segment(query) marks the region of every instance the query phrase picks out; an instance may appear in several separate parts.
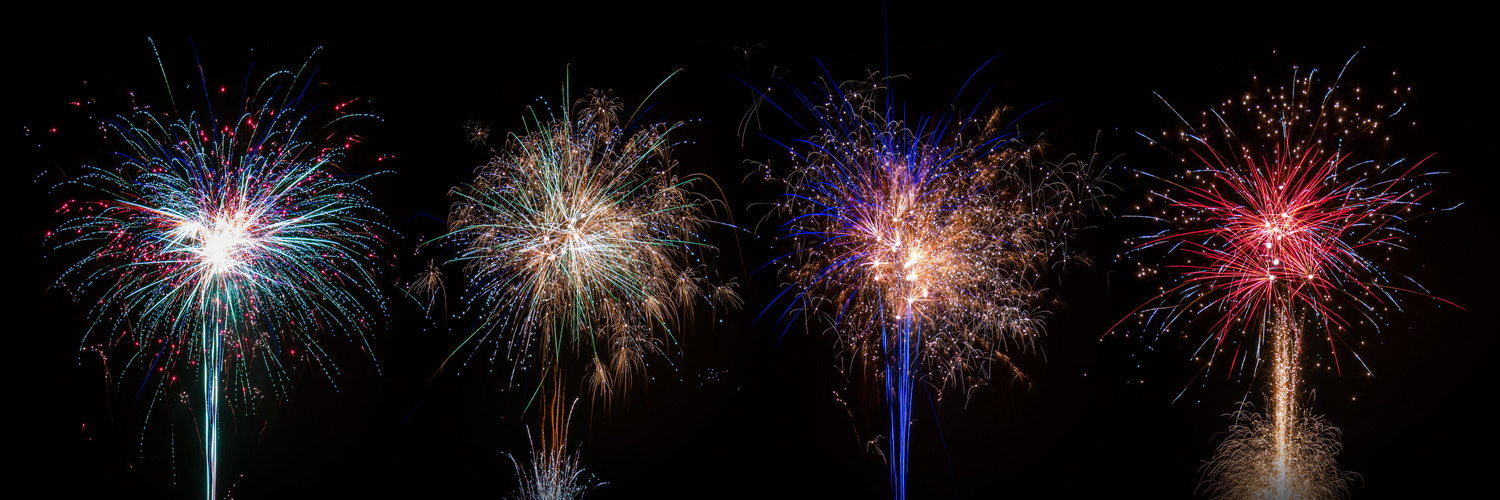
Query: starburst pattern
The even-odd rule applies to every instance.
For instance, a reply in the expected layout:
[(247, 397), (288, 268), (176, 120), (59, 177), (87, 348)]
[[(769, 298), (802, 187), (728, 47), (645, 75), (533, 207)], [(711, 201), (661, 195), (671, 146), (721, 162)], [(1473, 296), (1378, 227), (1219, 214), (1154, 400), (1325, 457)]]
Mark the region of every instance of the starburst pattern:
[(832, 90), (816, 109), (821, 127), (804, 149), (794, 150), (797, 166), (785, 180), (789, 195), (778, 207), (791, 218), (786, 227), (793, 250), (782, 262), (797, 298), (795, 306), (806, 315), (824, 315), (831, 333), (853, 358), (882, 375), (891, 412), (892, 481), (895, 494), (903, 497), (913, 382), (924, 376), (937, 385), (972, 390), (987, 382), (995, 361), (1009, 366), (1004, 350), (1033, 346), (1043, 331), (1044, 291), (1038, 280), (1050, 266), (1072, 258), (1065, 245), (1077, 219), (1098, 195), (1096, 173), (1082, 162), (1047, 163), (1039, 159), (1041, 146), (1029, 146), (1004, 131), (1009, 125), (1000, 109), (982, 119), (922, 122), (913, 127), (893, 116), (893, 107), (876, 97), (885, 89), (869, 84)]
[(702, 275), (701, 255), (708, 248), (698, 236), (708, 223), (701, 211), (707, 200), (687, 190), (694, 178), (678, 178), (666, 135), (679, 124), (653, 124), (629, 133), (619, 124), (619, 104), (598, 91), (558, 118), (534, 124), (533, 132), (512, 138), (512, 145), (478, 170), (475, 182), (456, 188), (448, 238), (461, 248), (456, 261), (464, 263), (473, 310), (483, 318), (475, 334), (483, 337), (497, 330), (513, 334), (502, 344), (509, 355), (517, 355), (538, 344), (555, 359), (566, 344), (586, 351), (593, 367), (589, 384), (600, 396), (624, 391), (648, 354), (660, 352), (663, 342), (656, 332), (670, 333), (680, 314), (700, 300), (735, 301), (733, 287), (710, 286)]
[[(1400, 224), (1429, 211), (1420, 205), (1427, 191), (1418, 169), (1422, 162), (1384, 161), (1379, 153), (1388, 143), (1385, 124), (1401, 112), (1402, 88), (1381, 96), (1318, 81), (1316, 71), (1294, 75), (1289, 86), (1258, 88), (1204, 113), (1202, 121), (1177, 133), (1191, 152), (1179, 155), (1188, 167), (1177, 176), (1155, 176), (1171, 188), (1154, 191), (1147, 218), (1167, 223), (1168, 230), (1142, 239), (1136, 251), (1161, 247), (1181, 260), (1167, 267), (1180, 271), (1180, 282), (1162, 292), (1159, 303), (1134, 313), (1145, 324), (1160, 322), (1162, 331), (1200, 319), (1211, 320), (1210, 333), (1195, 355), (1206, 375), (1220, 363), (1228, 376), (1240, 371), (1260, 372), (1267, 353), (1269, 403), (1265, 417), (1241, 409), (1234, 429), (1209, 468), (1210, 490), (1225, 498), (1326, 498), (1340, 495), (1349, 476), (1336, 470), (1337, 430), (1301, 407), (1305, 321), (1318, 325), (1315, 335), (1328, 344), (1333, 369), (1341, 371), (1339, 343), (1359, 324), (1379, 326), (1381, 313), (1399, 305), (1397, 291), (1424, 293), (1419, 285), (1382, 269), (1376, 251), (1400, 249), (1408, 236)], [(1142, 265), (1140, 276), (1155, 274), (1156, 269)]]
[(59, 283), (101, 293), (93, 306), (91, 338), (132, 351), (125, 370), (141, 370), (156, 381), (157, 400), (182, 376), (195, 375), (204, 383), (208, 496), (214, 496), (220, 400), (251, 403), (261, 391), (251, 386), (254, 372), (266, 373), (277, 395), (287, 394), (287, 361), (311, 363), (330, 377), (339, 371), (317, 340), (319, 332), (332, 331), (351, 336), (368, 352), (364, 334), (384, 313), (382, 295), (373, 272), (386, 228), (375, 220), (382, 214), (367, 203), (363, 178), (344, 175), (339, 164), (352, 137), (338, 132), (342, 120), (367, 115), (343, 114), (320, 129), (309, 130), (313, 121), (296, 108), (304, 82), (301, 71), (273, 73), (244, 103), (246, 107), (228, 119), (212, 115), (162, 113), (145, 108), (111, 122), (108, 127), (125, 143), (119, 166), (94, 167), (59, 188), (81, 188), (90, 197), (67, 201), (58, 212), (68, 217), (50, 237), (59, 252), (76, 248), (89, 253), (65, 271)]
[[(566, 425), (560, 416), (568, 351), (580, 353), (587, 359), (589, 392), (606, 403), (626, 395), (634, 374), (644, 370), (648, 357), (662, 354), (676, 327), (698, 302), (738, 305), (734, 283), (710, 284), (704, 276), (703, 254), (710, 249), (699, 236), (710, 222), (702, 213), (709, 199), (688, 190), (698, 176), (678, 177), (667, 135), (681, 124), (657, 123), (634, 129), (620, 120), (621, 105), (600, 91), (595, 93), (546, 120), (535, 116), (527, 134), (511, 136), (508, 146), (477, 171), (476, 180), (455, 189), (447, 240), (456, 244), (460, 253), (454, 260), (465, 264), (470, 313), (480, 318), (468, 342), (484, 340), (497, 331), (507, 335), (492, 350), (514, 361), (512, 373), (539, 367), (552, 388), (541, 390), (543, 407), (550, 408), (541, 425), (542, 443), (533, 453), (532, 467), (521, 474), (523, 498), (559, 498), (582, 494), (577, 454), (567, 452)], [(526, 362), (533, 350), (541, 352), (537, 364)]]

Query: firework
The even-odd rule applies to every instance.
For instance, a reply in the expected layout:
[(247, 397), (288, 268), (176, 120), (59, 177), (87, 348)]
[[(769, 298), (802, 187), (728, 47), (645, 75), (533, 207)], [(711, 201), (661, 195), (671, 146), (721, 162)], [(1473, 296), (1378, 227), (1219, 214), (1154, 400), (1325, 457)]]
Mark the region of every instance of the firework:
[[(620, 120), (620, 104), (599, 91), (546, 119), (534, 115), (527, 134), (510, 136), (508, 145), (477, 171), (474, 182), (455, 188), (448, 239), (459, 247), (455, 261), (464, 263), (470, 312), (480, 318), (468, 342), (481, 342), (497, 331), (508, 335), (494, 344), (495, 353), (514, 360), (512, 378), (519, 371), (538, 367), (555, 388), (541, 391), (544, 408), (561, 408), (564, 350), (576, 351), (586, 359), (590, 394), (607, 402), (626, 393), (634, 373), (643, 369), (647, 356), (661, 354), (676, 325), (698, 300), (736, 305), (733, 283), (710, 285), (700, 258), (708, 248), (698, 235), (710, 221), (701, 213), (708, 200), (687, 190), (697, 177), (678, 178), (667, 135), (681, 124), (655, 124), (634, 128)], [(555, 415), (542, 421), (543, 447), (525, 481), (578, 477), (560, 466), (576, 467), (576, 456), (567, 454), (559, 419)], [(534, 350), (539, 351), (539, 367), (523, 362)], [(523, 487), (539, 491), (562, 491), (539, 483)]]
[(562, 408), (562, 396), (559, 385), (554, 384), (550, 389), (556, 391), (547, 398), (548, 407), (543, 409), (541, 431), (534, 439), (528, 432), (528, 438), (532, 440), (532, 462), (526, 467), (511, 457), (520, 485), (515, 500), (567, 500), (581, 498), (590, 488), (608, 483), (597, 483), (580, 465), (578, 451), (568, 452), (565, 444), (572, 407), (565, 413)]
[(1041, 147), (1027, 145), (1004, 131), (1010, 126), (999, 109), (984, 119), (960, 118), (929, 130), (927, 126), (944, 120), (922, 121), (914, 129), (895, 117), (891, 103), (878, 98), (886, 89), (876, 84), (831, 88), (822, 104), (814, 107), (821, 127), (803, 151), (794, 150), (795, 170), (785, 179), (788, 196), (777, 207), (791, 219), (784, 225), (793, 249), (782, 261), (802, 315), (823, 314), (830, 316), (829, 331), (854, 360), (883, 380), (890, 417), (890, 471), (894, 496), (904, 499), (913, 387), (918, 380), (969, 391), (986, 383), (995, 364), (1009, 365), (1005, 350), (1032, 347), (1044, 330), (1043, 289), (1037, 283), (1045, 268), (1068, 259), (1066, 242), (1082, 209), (1097, 195), (1093, 171), (1083, 163), (1048, 164), (1037, 159)]
[(429, 261), (425, 269), (417, 273), (406, 287), (406, 291), (409, 296), (419, 299), (425, 297), (427, 306), (423, 310), (427, 312), (429, 320), (440, 296), (442, 298), (443, 308), (443, 317), (447, 318), (447, 291), (443, 281), (444, 275), (435, 261)]
[[(1295, 398), (1298, 369), (1295, 365), (1294, 341), (1301, 333), (1293, 331), (1274, 331), (1271, 415), (1263, 415), (1252, 411), (1246, 402), (1233, 414), (1235, 424), (1206, 467), (1208, 492), (1218, 498), (1290, 499), (1295, 498), (1335, 498), (1341, 495), (1352, 474), (1339, 470), (1336, 457), (1341, 448), (1338, 440), (1339, 431), (1320, 417), (1300, 408)], [(1272, 327), (1278, 330), (1290, 330), (1297, 327), (1291, 321), (1275, 321)]]
[(316, 339), (317, 332), (330, 330), (352, 335), (368, 350), (364, 334), (384, 302), (371, 271), (385, 227), (371, 219), (380, 213), (368, 205), (362, 178), (345, 178), (338, 167), (349, 138), (334, 126), (353, 115), (345, 114), (318, 130), (296, 107), (306, 82), (301, 72), (279, 71), (266, 79), (233, 116), (163, 113), (144, 108), (109, 123), (109, 130), (125, 143), (119, 166), (87, 168), (86, 173), (64, 184), (83, 188), (97, 198), (69, 200), (58, 211), (67, 218), (50, 237), (58, 250), (77, 248), (89, 253), (67, 269), (59, 282), (102, 292), (95, 303), (88, 339), (97, 336), (110, 347), (125, 346), (132, 351), (126, 370), (145, 370), (148, 381), (155, 379), (157, 400), (181, 377), (199, 377), (203, 386), (207, 496), (215, 496), (220, 403), (252, 404), (260, 390), (250, 386), (252, 372), (267, 373), (278, 397), (288, 390), (287, 362), (315, 364), (330, 377), (338, 371)]
[[(1385, 122), (1396, 120), (1403, 88), (1382, 94), (1341, 87), (1337, 78), (1325, 86), (1314, 71), (1293, 76), (1289, 86), (1259, 88), (1221, 104), (1177, 134), (1191, 152), (1181, 156), (1189, 166), (1178, 175), (1159, 177), (1169, 188), (1152, 192), (1153, 214), (1143, 216), (1167, 223), (1171, 228), (1143, 239), (1137, 249), (1163, 248), (1183, 259), (1170, 267), (1180, 272), (1180, 281), (1160, 295), (1161, 303), (1135, 313), (1145, 323), (1160, 322), (1163, 330), (1202, 318), (1212, 321), (1209, 335), (1195, 355), (1206, 374), (1226, 360), (1225, 372), (1259, 371), (1268, 350), (1268, 413), (1262, 417), (1242, 408), (1236, 415), (1237, 424), (1208, 469), (1211, 490), (1225, 498), (1322, 498), (1340, 495), (1349, 476), (1336, 470), (1337, 431), (1301, 407), (1302, 361), (1307, 322), (1317, 326), (1316, 335), (1328, 343), (1335, 369), (1342, 371), (1336, 347), (1352, 327), (1350, 318), (1376, 324), (1379, 310), (1397, 303), (1392, 277), (1375, 264), (1374, 251), (1400, 248), (1408, 235), (1398, 226), (1419, 213), (1425, 187), (1414, 173), (1421, 162), (1382, 161), (1378, 152), (1388, 144)], [(1231, 345), (1242, 338), (1252, 345)], [(1140, 276), (1157, 272), (1142, 267)]]

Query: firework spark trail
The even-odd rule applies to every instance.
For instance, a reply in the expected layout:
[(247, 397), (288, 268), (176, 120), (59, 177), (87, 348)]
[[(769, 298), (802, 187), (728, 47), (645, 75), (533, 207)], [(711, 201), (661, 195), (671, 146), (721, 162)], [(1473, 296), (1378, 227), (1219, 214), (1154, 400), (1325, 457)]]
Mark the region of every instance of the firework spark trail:
[(1036, 284), (1045, 268), (1070, 258), (1065, 244), (1080, 213), (1098, 196), (1096, 174), (1083, 162), (1052, 164), (1038, 161), (1039, 146), (1028, 147), (1004, 131), (1009, 125), (999, 110), (982, 120), (968, 117), (929, 129), (944, 120), (921, 121), (914, 129), (896, 117), (891, 103), (879, 104), (880, 84), (870, 83), (831, 90), (821, 105), (814, 106), (820, 128), (801, 151), (793, 150), (798, 165), (785, 180), (788, 196), (777, 207), (790, 218), (785, 227), (794, 250), (780, 260), (796, 294), (794, 306), (804, 315), (829, 314), (830, 332), (857, 362), (874, 369), (884, 381), (889, 418), (891, 488), (898, 499), (905, 496), (913, 393), (918, 380), (929, 376), (938, 387), (958, 387), (970, 392), (986, 383), (996, 360), (1006, 363), (1003, 351), (1013, 343), (1022, 349), (1032, 346), (1043, 329), (1042, 289)]
[(1273, 348), (1271, 391), (1268, 416), (1251, 411), (1247, 402), (1233, 414), (1235, 421), (1226, 439), (1218, 448), (1213, 459), (1205, 467), (1210, 481), (1205, 484), (1207, 492), (1218, 498), (1276, 499), (1337, 498), (1344, 494), (1346, 485), (1355, 476), (1338, 468), (1336, 457), (1341, 448), (1338, 441), (1339, 431), (1319, 417), (1300, 407), (1297, 396), (1300, 376), (1298, 340), (1301, 335), (1294, 320), (1282, 309), (1262, 327), (1270, 326)]
[(58, 187), (77, 186), (101, 198), (67, 201), (58, 211), (68, 217), (50, 237), (58, 250), (77, 247), (90, 253), (68, 268), (58, 282), (104, 291), (95, 304), (89, 337), (103, 335), (112, 346), (127, 342), (134, 351), (125, 368), (146, 370), (144, 386), (156, 377), (155, 401), (183, 373), (196, 370), (203, 384), (207, 497), (215, 497), (220, 405), (225, 400), (250, 405), (260, 392), (250, 384), (256, 362), (268, 373), (277, 396), (286, 396), (289, 382), (281, 355), (315, 364), (330, 378), (337, 370), (313, 335), (322, 330), (351, 333), (368, 353), (369, 345), (362, 333), (376, 319), (368, 304), (377, 304), (384, 315), (382, 296), (371, 273), (386, 227), (370, 218), (380, 213), (366, 202), (363, 180), (334, 176), (351, 136), (342, 136), (334, 125), (346, 118), (366, 115), (344, 114), (317, 131), (297, 108), (306, 79), (299, 72), (280, 71), (267, 78), (231, 120), (191, 113), (175, 118), (143, 108), (108, 125), (126, 144), (121, 165), (110, 168), (89, 167), (85, 174)]
[(619, 120), (620, 104), (599, 91), (546, 119), (534, 114), (525, 135), (511, 135), (508, 146), (479, 168), (474, 182), (455, 188), (448, 235), (443, 238), (459, 247), (455, 261), (465, 263), (470, 313), (481, 318), (466, 343), (482, 342), (497, 331), (509, 336), (495, 344), (492, 361), (502, 352), (513, 361), (512, 378), (529, 367), (525, 360), (534, 347), (540, 352), (541, 379), (550, 380), (552, 389), (536, 388), (548, 413), (542, 420), (542, 449), (534, 452), (533, 472), (522, 475), (524, 496), (540, 491), (584, 491), (540, 485), (537, 481), (579, 477), (576, 456), (566, 453), (565, 418), (560, 419), (565, 345), (588, 356), (590, 393), (606, 402), (625, 395), (633, 373), (644, 368), (648, 355), (661, 354), (666, 341), (656, 335), (660, 331), (673, 340), (672, 326), (687, 317), (697, 301), (737, 305), (734, 282), (713, 285), (703, 275), (702, 256), (712, 249), (702, 242), (700, 232), (711, 222), (702, 213), (709, 200), (688, 190), (697, 177), (678, 178), (667, 135), (682, 123), (653, 124), (637, 128)]
[[(1211, 334), (1194, 355), (1206, 357), (1201, 374), (1210, 371), (1237, 329), (1256, 342), (1254, 350), (1234, 348), (1226, 372), (1260, 369), (1262, 343), (1270, 342), (1268, 417), (1256, 416), (1244, 408), (1235, 413), (1237, 423), (1208, 468), (1209, 490), (1223, 498), (1326, 498), (1341, 495), (1350, 476), (1336, 469), (1337, 431), (1299, 405), (1304, 319), (1321, 325), (1337, 370), (1342, 371), (1336, 347), (1342, 333), (1354, 327), (1340, 312), (1347, 301), (1365, 320), (1377, 325), (1380, 310), (1399, 306), (1394, 292), (1407, 290), (1390, 284), (1395, 279), (1376, 265), (1370, 251), (1401, 248), (1407, 236), (1398, 226), (1418, 214), (1427, 189), (1415, 173), (1421, 162), (1353, 160), (1375, 148), (1356, 147), (1367, 142), (1388, 145), (1389, 136), (1380, 137), (1381, 126), (1402, 108), (1375, 102), (1382, 97), (1340, 87), (1337, 78), (1322, 89), (1314, 72), (1293, 76), (1290, 87), (1257, 89), (1204, 113), (1202, 122), (1177, 134), (1190, 149), (1183, 162), (1199, 165), (1171, 178), (1154, 176), (1170, 187), (1151, 194), (1166, 204), (1143, 217), (1167, 223), (1170, 229), (1142, 239), (1135, 251), (1163, 247), (1183, 260), (1167, 267), (1180, 270), (1180, 281), (1159, 296), (1160, 305), (1132, 313), (1144, 323), (1160, 322), (1163, 332), (1177, 323), (1212, 317)], [(1156, 272), (1143, 266), (1139, 277)], [(1402, 88), (1389, 96), (1400, 100)]]
[(528, 438), (532, 440), (532, 462), (526, 467), (511, 457), (520, 485), (515, 500), (567, 500), (581, 498), (590, 488), (608, 483), (596, 483), (580, 465), (579, 454), (576, 450), (569, 453), (565, 444), (573, 405), (565, 412), (563, 408), (563, 397), (560, 384), (554, 384), (546, 390), (553, 392), (543, 398), (545, 402), (541, 417), (543, 421), (540, 426), (541, 431), (534, 439), (528, 431)]

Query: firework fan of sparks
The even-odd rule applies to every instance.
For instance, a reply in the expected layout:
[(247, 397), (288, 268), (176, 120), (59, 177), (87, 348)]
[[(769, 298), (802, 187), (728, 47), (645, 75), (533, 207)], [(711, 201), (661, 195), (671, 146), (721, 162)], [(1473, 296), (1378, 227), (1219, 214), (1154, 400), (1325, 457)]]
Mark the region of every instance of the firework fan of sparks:
[[(1180, 260), (1168, 267), (1179, 272), (1179, 281), (1134, 315), (1146, 328), (1155, 323), (1162, 332), (1199, 319), (1212, 322), (1210, 332), (1195, 354), (1204, 376), (1225, 360), (1226, 377), (1241, 372), (1258, 373), (1269, 357), (1268, 414), (1262, 417), (1243, 409), (1235, 414), (1237, 425), (1208, 468), (1211, 491), (1223, 497), (1317, 498), (1342, 494), (1349, 476), (1336, 470), (1337, 430), (1299, 406), (1304, 321), (1317, 325), (1316, 335), (1328, 344), (1335, 370), (1342, 371), (1337, 348), (1356, 321), (1379, 328), (1381, 313), (1400, 306), (1395, 292), (1427, 293), (1420, 285), (1380, 268), (1376, 252), (1402, 248), (1408, 235), (1400, 225), (1431, 211), (1419, 203), (1428, 192), (1417, 162), (1385, 161), (1369, 152), (1383, 150), (1390, 139), (1384, 132), (1398, 119), (1405, 87), (1384, 93), (1341, 87), (1337, 78), (1323, 85), (1314, 71), (1294, 75), (1289, 86), (1259, 87), (1204, 113), (1201, 121), (1171, 135), (1185, 142), (1184, 171), (1171, 177), (1155, 176), (1169, 188), (1154, 191), (1144, 217), (1166, 223), (1169, 229), (1141, 239), (1135, 251), (1162, 249)], [(1155, 268), (1141, 266), (1138, 276), (1155, 275)]]
[(209, 492), (211, 497), (219, 400), (250, 404), (261, 391), (250, 386), (255, 372), (265, 372), (279, 397), (288, 393), (287, 359), (316, 365), (330, 378), (339, 371), (316, 340), (317, 332), (331, 330), (350, 336), (369, 352), (364, 332), (384, 311), (380, 289), (371, 271), (386, 228), (372, 218), (381, 214), (367, 203), (363, 179), (342, 175), (339, 163), (353, 136), (340, 135), (337, 127), (344, 119), (368, 115), (343, 114), (317, 130), (297, 108), (306, 79), (300, 71), (274, 73), (242, 101), (244, 108), (227, 120), (215, 115), (160, 113), (147, 107), (109, 123), (109, 127), (125, 144), (118, 167), (88, 167), (84, 174), (59, 186), (80, 186), (91, 198), (70, 200), (58, 210), (66, 219), (49, 237), (59, 251), (76, 248), (89, 253), (66, 270), (59, 283), (102, 292), (94, 304), (90, 337), (133, 350), (125, 369), (147, 371), (143, 388), (155, 384), (154, 398), (159, 400), (181, 375), (203, 379), (208, 420)]
[(1004, 131), (1010, 124), (998, 110), (983, 119), (967, 117), (934, 127), (926, 120), (913, 127), (893, 116), (893, 106), (879, 98), (885, 88), (872, 82), (830, 89), (821, 105), (808, 104), (818, 114), (819, 130), (800, 151), (794, 148), (795, 170), (785, 179), (788, 196), (777, 207), (791, 219), (784, 225), (793, 250), (780, 260), (796, 298), (792, 306), (804, 317), (823, 315), (833, 335), (855, 361), (885, 380), (887, 402), (891, 407), (892, 485), (898, 498), (904, 494), (906, 422), (910, 422), (911, 383), (924, 378), (941, 387), (978, 388), (989, 380), (994, 363), (1010, 366), (1005, 350), (1032, 347), (1043, 330), (1044, 298), (1039, 279), (1048, 267), (1071, 258), (1065, 246), (1077, 218), (1099, 195), (1095, 171), (1082, 162), (1048, 163), (1039, 160), (1040, 146), (1028, 146)]
[(511, 457), (520, 485), (519, 491), (514, 496), (515, 500), (568, 500), (580, 498), (592, 487), (588, 473), (581, 467), (578, 452), (567, 453), (566, 448), (556, 447), (536, 446), (533, 442), (532, 462), (525, 466)]
[[(571, 500), (581, 498), (591, 488), (608, 484), (597, 481), (581, 467), (578, 451), (569, 452), (564, 444), (567, 435), (573, 404), (564, 413), (562, 405), (562, 395), (560, 391), (547, 397), (549, 407), (544, 409), (539, 433), (534, 437), (527, 433), (532, 445), (532, 461), (524, 466), (511, 455), (519, 482), (519, 487), (514, 500)], [(561, 386), (553, 385), (552, 389), (557, 392)]]
[(651, 124), (632, 131), (619, 120), (620, 105), (602, 92), (595, 92), (558, 116), (545, 121), (535, 118), (527, 135), (511, 137), (508, 146), (478, 170), (475, 181), (455, 189), (447, 239), (456, 243), (460, 253), (454, 260), (465, 264), (471, 308), (481, 319), (473, 335), (482, 338), (497, 330), (512, 334), (501, 345), (512, 360), (540, 345), (545, 363), (557, 362), (566, 343), (587, 354), (591, 367), (588, 381), (595, 396), (615, 395), (628, 387), (632, 373), (642, 368), (647, 356), (663, 350), (662, 330), (670, 340), (673, 326), (699, 300), (737, 305), (734, 283), (712, 285), (704, 278), (701, 260), (706, 247), (698, 235), (710, 221), (701, 213), (708, 200), (687, 190), (695, 178), (678, 178), (667, 134), (681, 124)]
[(1257, 459), (1276, 446), (1276, 424), (1265, 416), (1247, 408), (1233, 413), (1237, 423), (1231, 427), (1228, 438), (1218, 448), (1212, 461), (1207, 464), (1209, 481), (1205, 484), (1207, 493), (1217, 498), (1273, 499), (1296, 498), (1336, 498), (1344, 494), (1345, 485), (1355, 477), (1352, 473), (1340, 470), (1335, 459), (1340, 449), (1338, 429), (1307, 411), (1293, 416), (1295, 432), (1287, 443), (1289, 447), (1306, 450), (1300, 459), (1291, 463), (1291, 467), (1279, 467), (1272, 461)]
[(1281, 309), (1271, 320), (1272, 358), (1268, 414), (1256, 413), (1248, 402), (1242, 401), (1238, 410), (1230, 415), (1235, 422), (1225, 440), (1216, 451), (1213, 459), (1204, 465), (1206, 491), (1217, 499), (1267, 499), (1337, 498), (1343, 495), (1349, 482), (1358, 475), (1338, 469), (1336, 458), (1341, 449), (1338, 429), (1303, 407), (1297, 396), (1301, 370), (1298, 364), (1301, 333), (1293, 316)]

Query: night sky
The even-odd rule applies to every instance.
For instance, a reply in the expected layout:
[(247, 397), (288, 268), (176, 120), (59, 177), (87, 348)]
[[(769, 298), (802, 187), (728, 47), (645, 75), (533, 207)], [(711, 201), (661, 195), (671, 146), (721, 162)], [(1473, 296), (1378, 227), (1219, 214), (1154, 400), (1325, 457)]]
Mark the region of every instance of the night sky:
[[(516, 479), (508, 452), (525, 461), (536, 410), (523, 413), (528, 393), (508, 385), (509, 362), (464, 350), (440, 373), (438, 367), (468, 333), (470, 318), (431, 319), (396, 287), (440, 254), (415, 248), (443, 232), (450, 187), (468, 180), (490, 152), (465, 138), (464, 122), (480, 119), (497, 134), (521, 131), (521, 115), (540, 98), (555, 107), (567, 77), (575, 95), (606, 88), (631, 110), (679, 67), (642, 112), (649, 120), (688, 121), (675, 135), (680, 171), (708, 173), (721, 185), (737, 229), (710, 231), (719, 273), (740, 278), (742, 310), (702, 310), (667, 356), (650, 359), (646, 382), (610, 406), (579, 401), (570, 435), (587, 470), (605, 482), (587, 498), (889, 497), (887, 467), (870, 441), (884, 432), (887, 416), (876, 389), (835, 369), (839, 351), (821, 331), (779, 318), (778, 226), (765, 204), (782, 193), (753, 174), (759, 161), (783, 173), (791, 166), (782, 143), (804, 138), (812, 116), (790, 90), (816, 94), (819, 81), (865, 80), (874, 71), (901, 75), (892, 92), (910, 116), (1009, 106), (1022, 134), (1047, 141), (1054, 155), (1098, 153), (1097, 166), (1109, 165), (1113, 214), (1143, 200), (1148, 188), (1132, 171), (1168, 172), (1178, 160), (1136, 135), (1177, 128), (1171, 106), (1192, 114), (1251, 89), (1251, 77), (1289, 80), (1293, 65), (1333, 73), (1359, 51), (1343, 82), (1373, 88), (1410, 85), (1409, 123), (1392, 127), (1392, 154), (1415, 159), (1436, 153), (1423, 168), (1438, 172), (1429, 206), (1462, 207), (1412, 222), (1409, 250), (1392, 253), (1388, 266), (1464, 309), (1408, 293), (1382, 326), (1352, 333), (1373, 373), (1309, 369), (1304, 386), (1316, 390), (1314, 409), (1343, 431), (1340, 465), (1361, 475), (1350, 488), (1355, 498), (1457, 495), (1491, 483), (1495, 431), (1486, 412), (1495, 397), (1496, 243), (1489, 54), (1468, 27), (1404, 14), (1276, 13), (1177, 20), (1160, 13), (1049, 13), (899, 3), (843, 8), (750, 4), (672, 9), (460, 10), (344, 19), (341, 12), (261, 12), (229, 21), (206, 13), (186, 23), (140, 16), (83, 22), (56, 14), (7, 34), (12, 103), (7, 187), (14, 195), (12, 310), (6, 350), (9, 360), (12, 486), (60, 497), (189, 498), (200, 496), (202, 459), (193, 419), (201, 409), (174, 401), (149, 407), (139, 371), (106, 370), (93, 352), (80, 352), (92, 295), (52, 286), (69, 261), (42, 241), (64, 196), (49, 189), (86, 165), (108, 165), (120, 142), (100, 138), (98, 119), (128, 112), (133, 102), (167, 105), (167, 90), (147, 37), (154, 38), (180, 106), (202, 103), (198, 66), (210, 88), (234, 87), (301, 64), (318, 47), (316, 93), (331, 102), (357, 97), (359, 109), (382, 117), (353, 127), (362, 138), (343, 165), (354, 173), (382, 172), (369, 185), (396, 234), (381, 270), (392, 317), (372, 332), (373, 358), (340, 335), (327, 335), (323, 344), (343, 371), (332, 381), (306, 366), (295, 373), (293, 396), (226, 417), (220, 465), (221, 491), (239, 498), (495, 497), (512, 494)], [(1072, 244), (1093, 261), (1047, 277), (1055, 304), (1038, 350), (1010, 352), (1030, 384), (999, 378), (972, 394), (917, 392), (909, 494), (914, 498), (1199, 497), (1200, 467), (1223, 437), (1235, 402), (1261, 386), (1244, 377), (1195, 380), (1191, 352), (1208, 332), (1201, 322), (1184, 340), (1129, 328), (1100, 338), (1167, 281), (1135, 279), (1124, 239), (1158, 228), (1096, 211)], [(755, 102), (752, 88), (765, 88), (784, 112), (763, 105), (743, 137), (736, 133)], [(1305, 358), (1329, 355), (1326, 344), (1314, 343)], [(453, 286), (447, 300), (456, 311), (462, 299)], [(587, 394), (577, 375), (568, 392)]]

